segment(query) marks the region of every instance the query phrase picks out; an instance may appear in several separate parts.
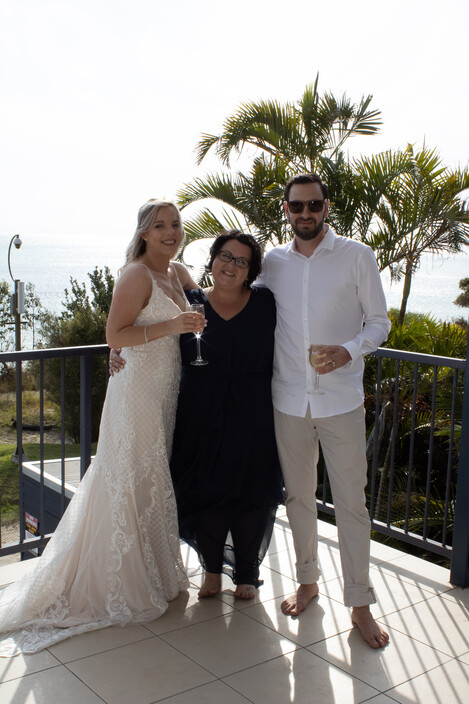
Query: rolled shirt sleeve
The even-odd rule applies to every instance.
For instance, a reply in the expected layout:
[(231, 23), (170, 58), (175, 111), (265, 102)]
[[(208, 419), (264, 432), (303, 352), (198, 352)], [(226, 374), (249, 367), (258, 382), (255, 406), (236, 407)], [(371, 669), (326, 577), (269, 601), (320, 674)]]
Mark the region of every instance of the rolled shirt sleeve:
[(361, 252), (358, 261), (357, 294), (363, 313), (363, 328), (354, 339), (344, 342), (342, 346), (349, 352), (352, 360), (376, 350), (387, 338), (391, 328), (391, 323), (387, 314), (387, 306), (380, 275), (374, 254), (370, 248), (366, 247)]

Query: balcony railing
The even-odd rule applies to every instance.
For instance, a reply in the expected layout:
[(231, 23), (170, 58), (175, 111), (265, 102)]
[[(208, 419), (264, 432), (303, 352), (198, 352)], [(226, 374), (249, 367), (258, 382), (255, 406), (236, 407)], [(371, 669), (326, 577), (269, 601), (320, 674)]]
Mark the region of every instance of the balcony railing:
[[(420, 551), (431, 552), (451, 560), (451, 583), (460, 586), (469, 586), (469, 525), (466, 508), (469, 503), (469, 344), (466, 360), (380, 348), (368, 358), (365, 379), (368, 440), (369, 479), (367, 493), (372, 530), (407, 543)], [(0, 362), (16, 363), (17, 453), (20, 490), (24, 477), (22, 399), (22, 363), (36, 361), (39, 366), (39, 436), (40, 456), (37, 475), (38, 495), (36, 511), (39, 525), (38, 535), (32, 538), (26, 535), (24, 492), (19, 490), (19, 542), (4, 545), (0, 537), (0, 556), (42, 550), (51, 535), (44, 530), (44, 498), (46, 493), (44, 449), (44, 401), (45, 397), (44, 366), (50, 360), (60, 360), (61, 416), (61, 469), (58, 483), (59, 515), (65, 510), (68, 499), (65, 477), (65, 396), (65, 363), (70, 358), (79, 358), (80, 365), (80, 477), (84, 474), (91, 460), (92, 424), (93, 357), (108, 354), (106, 345), (4, 353), (0, 354)], [(329, 514), (334, 513), (325, 467), (320, 470), (318, 509)]]

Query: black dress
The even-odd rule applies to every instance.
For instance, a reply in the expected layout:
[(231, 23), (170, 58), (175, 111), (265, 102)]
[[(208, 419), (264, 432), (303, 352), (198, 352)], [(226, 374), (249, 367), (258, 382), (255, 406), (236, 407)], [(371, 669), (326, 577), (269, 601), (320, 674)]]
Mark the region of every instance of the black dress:
[(200, 562), (208, 572), (229, 574), (236, 584), (259, 584), (259, 566), (270, 542), (277, 505), (283, 500), (282, 480), (274, 433), (271, 384), (276, 313), (273, 295), (268, 289), (254, 287), (247, 305), (231, 320), (225, 320), (216, 313), (201, 290), (186, 292), (190, 303), (204, 303), (207, 323), (201, 342), (202, 355), (209, 365), (199, 367), (189, 364), (196, 356), (196, 342), (193, 334), (181, 335), (180, 341), (183, 367), (172, 453), (171, 470), (178, 508), (180, 536), (198, 551)]

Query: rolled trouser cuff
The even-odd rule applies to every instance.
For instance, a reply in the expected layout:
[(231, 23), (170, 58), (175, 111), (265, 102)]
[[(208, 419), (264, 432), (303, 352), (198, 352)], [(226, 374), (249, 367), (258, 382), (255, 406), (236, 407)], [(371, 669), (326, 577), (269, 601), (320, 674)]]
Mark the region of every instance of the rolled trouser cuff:
[(358, 585), (353, 585), (344, 587), (344, 605), (351, 607), (357, 607), (369, 605), (376, 603), (376, 599), (373, 587), (372, 586)]
[(296, 567), (297, 581), (301, 584), (312, 584), (317, 582), (320, 575), (320, 571), (318, 563), (319, 561), (315, 560), (308, 563), (304, 563), (300, 565), (297, 562)]

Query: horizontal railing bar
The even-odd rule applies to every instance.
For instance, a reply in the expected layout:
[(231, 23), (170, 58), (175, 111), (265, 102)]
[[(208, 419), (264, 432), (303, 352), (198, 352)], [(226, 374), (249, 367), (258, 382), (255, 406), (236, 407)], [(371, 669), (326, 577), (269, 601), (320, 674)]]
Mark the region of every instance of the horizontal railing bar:
[(100, 344), (102, 345), (68, 347), (28, 350), (5, 352), (0, 353), (0, 363), (20, 361), (26, 361), (40, 359), (68, 357), (79, 357), (85, 355), (101, 354), (110, 350), (107, 344)]
[[(451, 556), (452, 548), (449, 546), (442, 546), (441, 544), (430, 539), (424, 539), (416, 534), (410, 533), (398, 527), (390, 526), (383, 522), (375, 520), (371, 520), (371, 530), (414, 546), (424, 550), (426, 545), (429, 552), (443, 556), (449, 559)], [(329, 515), (336, 516), (333, 505), (318, 500), (317, 503), (318, 510)]]
[[(100, 345), (41, 349), (39, 350), (28, 350), (5, 352), (0, 353), (0, 361), (5, 362), (24, 361), (43, 358), (48, 358), (82, 356), (84, 354), (101, 354), (104, 350), (108, 351), (109, 347), (105, 344)], [(465, 368), (465, 360), (460, 358), (447, 357), (392, 349), (379, 347), (376, 351), (370, 353), (370, 356), (416, 362), (430, 365), (441, 366), (464, 370)]]
[(404, 361), (416, 362), (426, 364), (433, 366), (439, 366), (465, 370), (466, 360), (459, 358), (447, 357), (421, 353), (411, 352), (380, 347), (369, 355), (383, 358), (396, 359)]
[(451, 546), (445, 546), (431, 539), (422, 537), (412, 533), (407, 532), (403, 529), (396, 526), (389, 526), (385, 523), (375, 520), (371, 520), (371, 530), (390, 537), (394, 537), (395, 539), (412, 545), (422, 550), (426, 545), (429, 552), (441, 555), (447, 558), (450, 558), (452, 550)]
[(28, 550), (45, 547), (48, 542), (53, 534), (48, 534), (43, 537), (36, 539), (29, 539), (21, 543), (10, 543), (4, 546), (0, 547), (0, 557), (30, 551)]

